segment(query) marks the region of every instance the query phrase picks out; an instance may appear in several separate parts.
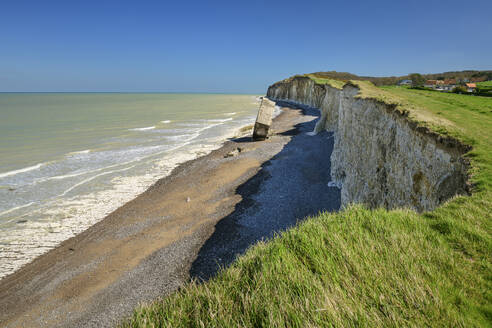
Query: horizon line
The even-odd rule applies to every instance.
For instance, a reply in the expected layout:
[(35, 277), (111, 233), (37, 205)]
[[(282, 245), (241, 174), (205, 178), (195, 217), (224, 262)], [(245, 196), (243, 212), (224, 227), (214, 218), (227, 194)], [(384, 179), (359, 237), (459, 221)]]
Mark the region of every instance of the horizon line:
[(145, 94), (238, 94), (253, 95), (260, 94), (262, 93), (239, 92), (217, 92), (195, 91), (0, 91), (0, 94), (13, 93), (109, 93), (132, 94), (136, 93)]

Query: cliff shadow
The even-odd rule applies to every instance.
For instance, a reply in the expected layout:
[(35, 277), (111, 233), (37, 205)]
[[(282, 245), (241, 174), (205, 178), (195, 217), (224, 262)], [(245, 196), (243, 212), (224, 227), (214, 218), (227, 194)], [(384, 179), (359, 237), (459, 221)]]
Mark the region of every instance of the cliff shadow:
[[(236, 194), (240, 194), (243, 200), (236, 205), (234, 211), (222, 219), (216, 224), (214, 232), (201, 248), (196, 259), (192, 264), (190, 271), (191, 277), (201, 280), (207, 280), (215, 275), (220, 268), (230, 265), (236, 257), (242, 254), (251, 246), (261, 240), (271, 238), (277, 233), (287, 229), (309, 216), (317, 215), (320, 211), (337, 211), (340, 207), (340, 190), (335, 187), (327, 187), (330, 180), (330, 157), (333, 150), (333, 133), (322, 132), (314, 136), (307, 134), (313, 130), (320, 112), (312, 108), (302, 107), (303, 115), (318, 116), (315, 120), (295, 125), (294, 128), (282, 129), (276, 134), (294, 136), (279, 153), (263, 164), (259, 172), (236, 189)], [(250, 141), (240, 138), (233, 140), (239, 144)], [(282, 107), (293, 107), (281, 102)]]

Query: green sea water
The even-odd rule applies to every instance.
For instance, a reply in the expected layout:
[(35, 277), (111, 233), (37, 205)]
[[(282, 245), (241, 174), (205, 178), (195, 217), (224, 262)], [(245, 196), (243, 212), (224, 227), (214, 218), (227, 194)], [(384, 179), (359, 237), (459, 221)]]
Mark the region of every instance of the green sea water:
[(252, 95), (198, 94), (69, 93), (0, 93), (0, 277), (9, 273), (55, 246), (60, 242), (84, 230), (124, 203), (143, 191), (159, 178), (168, 174), (178, 164), (209, 152), (218, 147), (226, 138), (234, 136), (241, 127), (253, 124), (258, 106), (258, 98)]
[(70, 152), (92, 148), (97, 149), (112, 147), (106, 143), (109, 138), (116, 136), (130, 136), (136, 134), (128, 129), (154, 126), (163, 128), (161, 121), (186, 122), (198, 119), (217, 119), (224, 118), (224, 113), (236, 112), (235, 117), (251, 114), (256, 109), (250, 95), (182, 94), (143, 94), (109, 93), (4, 93), (0, 95), (0, 155), (0, 173), (29, 165), (47, 161)]

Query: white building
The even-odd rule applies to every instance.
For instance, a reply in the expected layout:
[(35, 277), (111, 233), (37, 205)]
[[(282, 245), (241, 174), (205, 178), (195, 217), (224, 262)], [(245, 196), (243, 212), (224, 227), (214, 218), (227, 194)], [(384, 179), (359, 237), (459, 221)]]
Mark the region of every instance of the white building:
[(398, 85), (402, 86), (403, 85), (410, 85), (412, 84), (412, 80), (404, 79), (406, 80), (402, 80), (398, 82)]

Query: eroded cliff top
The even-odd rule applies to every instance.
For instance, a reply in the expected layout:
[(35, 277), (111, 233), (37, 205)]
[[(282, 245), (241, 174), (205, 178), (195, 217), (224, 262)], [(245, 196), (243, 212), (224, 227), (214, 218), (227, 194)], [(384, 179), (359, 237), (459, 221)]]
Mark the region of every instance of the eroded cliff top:
[[(338, 90), (342, 90), (347, 87), (355, 87), (359, 90), (356, 97), (362, 99), (368, 99), (388, 105), (388, 108), (398, 114), (406, 117), (409, 121), (413, 123), (415, 129), (419, 129), (422, 132), (431, 135), (435, 138), (440, 138), (440, 141), (452, 146), (459, 148), (462, 153), (468, 151), (475, 142), (471, 135), (464, 130), (460, 125), (446, 117), (441, 111), (436, 111), (432, 110), (432, 106), (427, 106), (432, 102), (417, 102), (413, 101), (416, 94), (422, 94), (427, 91), (418, 92), (418, 90), (414, 90), (402, 87), (377, 87), (371, 81), (353, 80), (339, 80), (327, 78), (321, 78), (311, 74), (306, 74), (302, 75), (296, 75), (272, 84), (271, 88), (289, 84), (296, 80), (301, 81), (312, 80), (316, 85), (331, 87)], [(445, 96), (458, 96), (471, 97), (467, 95), (444, 94)], [(478, 105), (487, 107), (487, 97), (484, 102)], [(411, 93), (399, 92), (403, 90), (411, 90)]]

